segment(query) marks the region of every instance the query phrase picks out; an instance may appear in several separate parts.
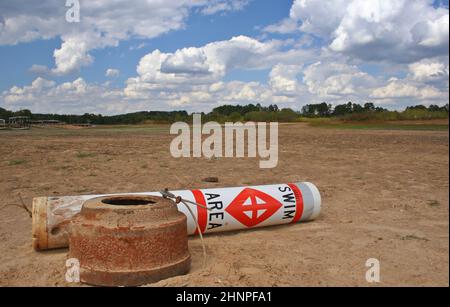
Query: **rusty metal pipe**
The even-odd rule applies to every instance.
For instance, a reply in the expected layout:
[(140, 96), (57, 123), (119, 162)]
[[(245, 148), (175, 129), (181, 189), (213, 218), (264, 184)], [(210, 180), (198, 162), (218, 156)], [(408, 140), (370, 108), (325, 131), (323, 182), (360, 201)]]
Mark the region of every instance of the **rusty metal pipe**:
[(178, 211), (174, 201), (160, 197), (136, 195), (123, 195), (125, 196), (102, 197), (93, 199), (86, 202), (79, 213), (71, 221), (69, 258), (76, 258), (80, 264), (80, 278), (82, 282), (94, 285), (107, 286), (136, 286), (159, 281), (173, 276), (185, 274), (189, 271), (191, 259), (188, 249), (186, 216)]

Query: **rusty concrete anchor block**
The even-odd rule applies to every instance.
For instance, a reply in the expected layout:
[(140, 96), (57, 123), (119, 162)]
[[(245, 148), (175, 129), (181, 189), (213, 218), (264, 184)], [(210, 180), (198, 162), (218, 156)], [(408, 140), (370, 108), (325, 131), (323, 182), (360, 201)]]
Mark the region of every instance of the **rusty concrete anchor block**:
[(191, 259), (188, 248), (186, 217), (183, 213), (179, 212), (173, 201), (161, 197), (153, 196), (130, 195), (125, 196), (102, 197), (89, 200), (83, 206), (80, 213), (71, 221), (70, 246), (69, 258), (77, 258), (80, 264), (80, 281), (88, 284), (103, 286), (136, 286), (151, 283), (174, 276), (186, 274), (190, 270)]

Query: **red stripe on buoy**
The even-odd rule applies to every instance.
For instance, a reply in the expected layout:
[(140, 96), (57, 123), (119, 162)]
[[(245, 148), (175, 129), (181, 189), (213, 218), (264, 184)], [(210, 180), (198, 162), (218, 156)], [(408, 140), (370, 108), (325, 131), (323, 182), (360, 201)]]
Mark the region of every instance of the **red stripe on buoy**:
[[(197, 217), (199, 226), (203, 234), (205, 232), (207, 224), (207, 209), (199, 206), (195, 206), (197, 207), (197, 213), (198, 211)], [(200, 190), (193, 190), (191, 191), (193, 194), (196, 202), (206, 207), (207, 206), (205, 198), (203, 194)], [(196, 229), (195, 234), (198, 234), (198, 229)]]
[(296, 184), (288, 184), (288, 185), (294, 193), (296, 201), (296, 212), (294, 217), (292, 221), (292, 223), (296, 223), (301, 219), (303, 212), (304, 209), (303, 198), (302, 194), (300, 190)]

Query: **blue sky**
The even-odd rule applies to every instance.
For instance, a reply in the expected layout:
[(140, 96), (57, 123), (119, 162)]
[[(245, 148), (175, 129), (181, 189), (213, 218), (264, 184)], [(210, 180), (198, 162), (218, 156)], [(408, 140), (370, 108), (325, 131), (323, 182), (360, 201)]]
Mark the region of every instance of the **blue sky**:
[(28, 108), (35, 112), (82, 113), (88, 112), (110, 114), (143, 110), (162, 110), (185, 109), (189, 111), (207, 111), (220, 104), (275, 103), (298, 110), (304, 104), (325, 101), (335, 104), (353, 101), (363, 103), (368, 101), (397, 110), (413, 104), (444, 104), (448, 102), (448, 1), (407, 0), (334, 0), (325, 2), (310, 0), (182, 0), (170, 3), (150, 0), (119, 1), (113, 6), (107, 1), (80, 1), (80, 23), (68, 23), (65, 17), (68, 8), (63, 0), (43, 0), (37, 6), (35, 1), (22, 0), (0, 4), (0, 107), (16, 110)]
[[(255, 37), (262, 34), (256, 27), (263, 27), (275, 23), (288, 15), (292, 4), (291, 0), (262, 0), (251, 2), (245, 10), (224, 13), (211, 16), (198, 13), (193, 13), (187, 20), (184, 30), (170, 32), (154, 39), (132, 39), (120, 42), (120, 46), (96, 50), (92, 53), (96, 60), (95, 65), (82, 69), (81, 74), (88, 82), (106, 82), (105, 70), (113, 66), (122, 72), (121, 76), (113, 81), (117, 84), (125, 82), (128, 77), (135, 75), (138, 62), (145, 54), (155, 49), (159, 49), (164, 52), (172, 52), (184, 47), (199, 47), (212, 41), (226, 40), (234, 36), (243, 35)], [(52, 67), (54, 60), (52, 54), (61, 44), (60, 38), (46, 40), (38, 40), (30, 43), (7, 46), (0, 46), (0, 67), (7, 72), (0, 75), (0, 91), (6, 90), (15, 85), (23, 86), (32, 82), (36, 74), (28, 73), (29, 68), (33, 65), (38, 64)], [(266, 80), (267, 76), (246, 71), (231, 74), (230, 79), (255, 80)], [(68, 81), (79, 74), (77, 72), (71, 75), (62, 77), (57, 81)], [(141, 45), (146, 47), (136, 50), (129, 49)]]

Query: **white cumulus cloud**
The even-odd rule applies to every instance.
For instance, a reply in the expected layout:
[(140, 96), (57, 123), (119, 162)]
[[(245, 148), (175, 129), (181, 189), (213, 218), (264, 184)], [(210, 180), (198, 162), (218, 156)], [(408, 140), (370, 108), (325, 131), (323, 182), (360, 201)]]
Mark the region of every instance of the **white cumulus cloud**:
[(337, 99), (341, 98), (348, 99), (354, 97), (364, 97), (367, 89), (373, 87), (376, 83), (375, 78), (365, 72), (363, 72), (356, 66), (343, 63), (333, 62), (317, 62), (307, 67), (304, 71), (304, 81), (310, 93), (317, 95), (321, 99)]
[(371, 97), (376, 98), (384, 99), (389, 98), (418, 98), (424, 100), (442, 99), (448, 96), (432, 86), (427, 85), (423, 86), (408, 82), (407, 80), (401, 80), (394, 78), (389, 81), (387, 85), (373, 90)]
[(249, 4), (251, 0), (211, 0), (206, 3), (206, 6), (201, 9), (201, 13), (205, 15), (210, 15), (215, 14), (221, 12), (234, 11), (238, 11), (243, 9)]
[(312, 0), (295, 0), (291, 8), (290, 17), (277, 24), (266, 27), (265, 31), (286, 33), (296, 31), (312, 34), (324, 40), (332, 51), (340, 53), (367, 61), (382, 61), (398, 63), (409, 63), (430, 57), (440, 56), (448, 54), (449, 40), (449, 17), (448, 8), (439, 7), (435, 8), (429, 0), (338, 0), (318, 1)]
[(266, 42), (260, 42), (252, 38), (244, 36), (238, 36), (225, 41), (221, 41), (213, 42), (201, 47), (195, 47), (179, 49), (173, 53), (163, 53), (159, 50), (155, 50), (142, 58), (139, 63), (137, 70), (139, 77), (129, 80), (134, 87), (136, 82), (144, 82), (154, 84), (177, 84), (184, 83), (189, 84), (208, 83), (212, 83), (217, 81), (224, 77), (228, 71), (235, 69), (253, 69), (263, 67), (271, 67), (274, 61), (281, 59), (283, 53), (278, 50), (278, 44), (272, 41)]
[(60, 37), (63, 41), (61, 47), (54, 51), (55, 63), (52, 73), (56, 75), (62, 75), (74, 72), (85, 66), (90, 65), (94, 59), (89, 53), (91, 50), (111, 46), (117, 46), (120, 41), (131, 38), (150, 39), (171, 31), (183, 28), (192, 8), (202, 9), (205, 14), (212, 14), (216, 12), (243, 9), (249, 1), (239, 0), (223, 0), (217, 1), (197, 0), (193, 1), (187, 0), (168, 1), (154, 0), (137, 0), (131, 3), (125, 0), (111, 0), (81, 1), (81, 22), (73, 24), (65, 20), (66, 10), (65, 1), (55, 0), (41, 0), (37, 6), (34, 1), (23, 0), (12, 3), (5, 1), (0, 1), (0, 45), (11, 45), (41, 39)]
[(300, 72), (302, 67), (295, 65), (290, 65), (276, 64), (272, 69), (269, 76), (269, 84), (274, 93), (288, 96), (297, 94), (299, 90), (300, 84), (298, 80), (297, 76)]
[(422, 81), (426, 82), (431, 81), (447, 81), (448, 84), (449, 72), (449, 65), (439, 61), (431, 60), (428, 59), (410, 64), (409, 68), (412, 78), (417, 81)]
[[(46, 0), (30, 7), (27, 0), (19, 0), (14, 2), (0, 1), (0, 45), (10, 45), (60, 36), (62, 43), (53, 53), (55, 66), (32, 65), (29, 71), (40, 76), (28, 85), (13, 86), (0, 94), (0, 105), (10, 109), (29, 108), (36, 112), (67, 113), (83, 113), (88, 112), (112, 114), (145, 110), (185, 109), (189, 111), (208, 111), (221, 104), (236, 104), (259, 103), (263, 105), (276, 104), (298, 110), (305, 104), (325, 101), (334, 104), (350, 101), (363, 103), (369, 100), (395, 107), (417, 104), (444, 104), (448, 102), (449, 74), (448, 45), (448, 9), (441, 7), (434, 8), (429, 0), (332, 0), (326, 1), (294, 0), (288, 17), (276, 24), (266, 27), (262, 37), (257, 38), (241, 35), (196, 46), (163, 52), (155, 48), (142, 57), (137, 64), (136, 73), (131, 75), (121, 87), (109, 81), (99, 85), (98, 80), (90, 83), (77, 75), (69, 82), (58, 83), (49, 79), (61, 80), (61, 76), (76, 72), (94, 62), (93, 50), (114, 46), (132, 38), (147, 40), (174, 30), (183, 29), (190, 13), (207, 15), (244, 9), (250, 1), (214, 0), (182, 0), (178, 1), (136, 0), (131, 7), (126, 0), (104, 1), (82, 1), (81, 24), (70, 24), (65, 21), (65, 8), (59, 0)], [(258, 74), (257, 78), (244, 82), (235, 73), (244, 71)], [(113, 78), (126, 73), (111, 67), (104, 72), (106, 78)], [(270, 32), (302, 34), (274, 40)], [(137, 41), (127, 51), (151, 46), (150, 42)]]
[(120, 70), (111, 68), (110, 68), (106, 70), (105, 75), (107, 77), (118, 77), (120, 74)]

